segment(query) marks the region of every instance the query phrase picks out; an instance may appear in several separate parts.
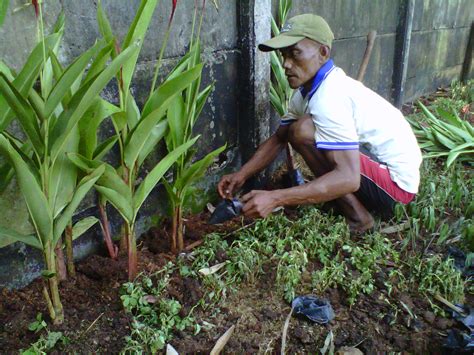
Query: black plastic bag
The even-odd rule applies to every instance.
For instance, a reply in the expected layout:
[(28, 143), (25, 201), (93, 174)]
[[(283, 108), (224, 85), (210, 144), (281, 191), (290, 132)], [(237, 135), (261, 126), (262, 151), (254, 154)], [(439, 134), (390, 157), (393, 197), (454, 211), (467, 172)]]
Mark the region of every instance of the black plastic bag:
[(229, 199), (225, 199), (220, 202), (216, 207), (209, 220), (208, 224), (216, 224), (225, 222), (239, 215), (240, 215), (243, 205), (238, 199), (235, 198), (231, 200)]
[(314, 322), (321, 324), (325, 324), (332, 320), (335, 316), (332, 307), (328, 301), (323, 299), (318, 298), (314, 296), (298, 296), (292, 302), (293, 313), (305, 316)]

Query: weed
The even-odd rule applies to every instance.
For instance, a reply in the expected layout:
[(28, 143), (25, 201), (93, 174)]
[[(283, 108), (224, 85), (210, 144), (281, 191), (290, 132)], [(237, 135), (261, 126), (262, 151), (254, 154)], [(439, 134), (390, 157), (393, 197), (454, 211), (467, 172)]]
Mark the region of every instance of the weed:
[(132, 313), (133, 317), (131, 334), (125, 338), (127, 344), (122, 352), (146, 352), (155, 353), (159, 350), (163, 349), (166, 343), (172, 336), (173, 330), (182, 330), (193, 325), (194, 321), (190, 313), (184, 317), (181, 316), (181, 305), (177, 300), (166, 297), (166, 289), (169, 283), (170, 276), (175, 269), (174, 264), (170, 263), (160, 271), (150, 275), (139, 275), (135, 281), (124, 284), (121, 297), (123, 305), (126, 311)]
[(19, 352), (23, 355), (45, 355), (49, 352), (54, 349), (56, 345), (60, 342), (64, 345), (68, 344), (70, 340), (64, 336), (62, 332), (52, 332), (47, 330), (46, 336), (43, 335), (25, 351), (22, 350)]

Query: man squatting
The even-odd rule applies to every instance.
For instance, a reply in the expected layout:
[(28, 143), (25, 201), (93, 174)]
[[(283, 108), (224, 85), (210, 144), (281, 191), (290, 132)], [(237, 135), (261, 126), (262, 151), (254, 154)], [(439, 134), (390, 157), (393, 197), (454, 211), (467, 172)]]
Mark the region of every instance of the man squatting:
[(283, 57), (283, 67), (291, 88), (296, 89), (289, 105), (287, 114), (281, 118), (281, 125), (271, 137), (261, 144), (251, 159), (236, 172), (222, 177), (218, 185), (218, 191), (221, 197), (230, 198), (241, 188), (245, 181), (268, 166), (288, 143), (301, 155), (315, 176), (315, 180), (300, 186), (270, 191), (253, 190), (243, 196), (243, 213), (247, 216), (265, 218), (277, 207), (319, 203), (334, 200), (353, 232), (363, 232), (373, 227), (374, 219), (369, 211), (377, 211), (383, 214), (392, 214), (395, 202), (409, 203), (418, 191), (421, 153), (412, 130), (400, 111), (380, 96), (359, 82), (347, 76), (342, 69), (335, 66), (330, 54), (334, 36), (328, 24), (322, 17), (311, 14), (303, 14), (290, 19), (279, 35), (259, 45), (259, 49), (264, 52), (279, 50)]

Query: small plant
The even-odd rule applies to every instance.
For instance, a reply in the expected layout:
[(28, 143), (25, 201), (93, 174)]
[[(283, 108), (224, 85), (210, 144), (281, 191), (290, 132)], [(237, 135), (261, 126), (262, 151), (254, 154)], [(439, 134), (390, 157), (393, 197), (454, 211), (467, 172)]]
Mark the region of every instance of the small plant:
[(35, 321), (29, 324), (28, 328), (30, 331), (34, 331), (36, 333), (47, 327), (47, 323), (43, 320), (42, 315), (41, 313), (38, 313)]
[(468, 164), (472, 164), (474, 151), (474, 129), (468, 121), (461, 119), (456, 111), (452, 110), (451, 112), (443, 110), (439, 108), (437, 110), (438, 118), (425, 106), (420, 101), (418, 104), (422, 110), (424, 117), (417, 120), (412, 116), (408, 116), (407, 119), (411, 124), (416, 135), (421, 148), (426, 152), (423, 158), (447, 157), (446, 163), (448, 168), (457, 160)]
[[(185, 56), (170, 73), (168, 80), (172, 80), (186, 69), (188, 70), (194, 67), (200, 66), (201, 70), (199, 74), (180, 95), (175, 96), (168, 112), (169, 131), (166, 137), (167, 149), (171, 152), (181, 145), (193, 140), (193, 128), (214, 86), (213, 84), (209, 85), (201, 91), (202, 69), (200, 38), (201, 25), (204, 14), (204, 1), (197, 33), (195, 36), (194, 31), (198, 11), (194, 12), (191, 40), (189, 52)], [(176, 253), (181, 251), (184, 247), (184, 239), (183, 210), (185, 202), (192, 193), (192, 185), (205, 174), (206, 170), (213, 162), (216, 156), (224, 150), (225, 145), (208, 154), (202, 159), (193, 161), (197, 149), (188, 149), (174, 164), (173, 174), (171, 183), (163, 180), (170, 200), (172, 216), (171, 250)]]
[[(124, 219), (124, 239), (128, 252), (128, 275), (130, 282), (136, 277), (138, 264), (136, 245), (135, 226), (139, 212), (145, 200), (175, 161), (193, 145), (199, 137), (191, 139), (178, 146), (163, 158), (144, 176), (139, 176), (144, 161), (164, 136), (169, 123), (165, 118), (168, 110), (172, 105), (175, 98), (195, 80), (201, 74), (202, 64), (194, 66), (188, 70), (182, 72), (153, 90), (146, 102), (141, 113), (130, 91), (130, 85), (138, 57), (138, 51), (124, 63), (124, 67), (117, 77), (120, 96), (120, 107), (112, 117), (120, 152), (120, 165), (116, 168), (97, 159), (90, 159), (78, 154), (70, 154), (69, 157), (82, 171), (89, 172), (99, 165), (105, 165), (104, 177), (96, 182), (96, 190), (102, 195), (102, 199), (111, 203)], [(158, 0), (142, 0), (140, 7), (122, 45), (122, 54), (133, 47), (141, 48), (146, 33)], [(110, 25), (99, 3), (98, 10), (99, 27), (104, 37), (108, 40), (114, 40)], [(111, 52), (112, 57), (119, 55), (116, 50)], [(159, 71), (160, 59), (155, 70)], [(108, 223), (103, 220), (103, 226)]]
[(62, 332), (53, 332), (47, 331), (46, 336), (43, 335), (25, 351), (22, 350), (20, 351), (21, 355), (45, 355), (55, 348), (58, 343), (65, 345), (69, 343), (69, 339), (64, 336)]
[(133, 315), (131, 335), (126, 337), (126, 345), (123, 352), (147, 352), (154, 353), (163, 349), (167, 342), (171, 339), (173, 331), (178, 330), (183, 330), (187, 327), (193, 326), (194, 320), (189, 313), (185, 318), (181, 316), (182, 308), (181, 304), (176, 300), (167, 298), (166, 289), (168, 286), (170, 276), (176, 268), (170, 263), (158, 272), (150, 275), (139, 275), (134, 282), (129, 282), (123, 285), (121, 299), (125, 310)]
[[(6, 69), (0, 71), (0, 152), (9, 160), (10, 168), (15, 171), (17, 180), (28, 209), (31, 220), (35, 230), (35, 235), (21, 235), (15, 231), (2, 227), (0, 231), (0, 236), (23, 242), (43, 252), (45, 268), (42, 273), (45, 280), (43, 291), (48, 307), (51, 319), (56, 323), (62, 323), (64, 315), (58, 289), (58, 273), (55, 249), (60, 247), (62, 235), (70, 223), (72, 216), (82, 200), (105, 170), (99, 163), (78, 182), (76, 169), (68, 160), (66, 154), (76, 152), (79, 144), (79, 133), (78, 124), (96, 100), (100, 100), (99, 94), (126, 61), (136, 50), (136, 46), (129, 47), (107, 65), (102, 59), (103, 51), (107, 52), (111, 45), (100, 41), (84, 53), (66, 68), (61, 66), (54, 53), (54, 48), (58, 47), (62, 32), (62, 17), (60, 17), (54, 33), (48, 36), (42, 36), (41, 41), (33, 50), (24, 67), (16, 76)], [(24, 138), (15, 136), (5, 130), (15, 118), (23, 130)], [(38, 88), (32, 86), (40, 76)], [(90, 63), (90, 70), (85, 76), (84, 71)]]

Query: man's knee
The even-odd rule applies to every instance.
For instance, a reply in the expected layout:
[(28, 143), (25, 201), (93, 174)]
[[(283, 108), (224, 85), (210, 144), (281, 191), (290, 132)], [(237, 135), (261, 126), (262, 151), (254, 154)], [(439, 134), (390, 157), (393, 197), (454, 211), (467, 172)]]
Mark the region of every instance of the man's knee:
[(315, 130), (313, 121), (309, 115), (305, 115), (296, 121), (292, 123), (289, 129), (289, 133), (288, 138), (293, 147), (297, 149), (298, 146), (305, 145), (314, 145), (314, 136)]

